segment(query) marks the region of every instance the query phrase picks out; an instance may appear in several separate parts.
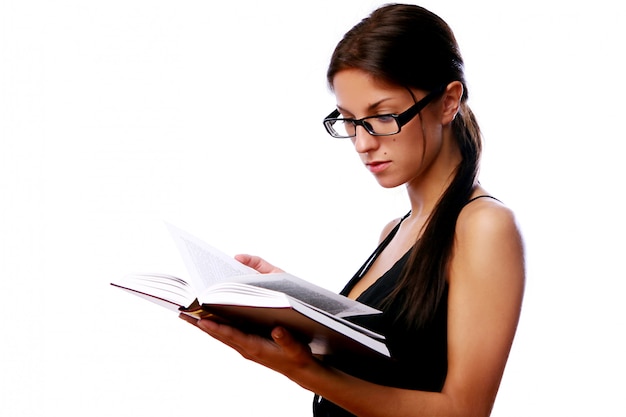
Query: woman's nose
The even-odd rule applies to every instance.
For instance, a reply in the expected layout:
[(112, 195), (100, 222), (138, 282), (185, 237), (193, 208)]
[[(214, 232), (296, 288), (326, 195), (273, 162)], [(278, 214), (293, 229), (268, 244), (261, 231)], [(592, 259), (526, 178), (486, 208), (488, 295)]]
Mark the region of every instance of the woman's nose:
[(355, 149), (358, 153), (366, 153), (372, 150), (377, 148), (379, 143), (378, 138), (372, 135), (362, 126), (356, 126), (355, 137), (352, 138)]

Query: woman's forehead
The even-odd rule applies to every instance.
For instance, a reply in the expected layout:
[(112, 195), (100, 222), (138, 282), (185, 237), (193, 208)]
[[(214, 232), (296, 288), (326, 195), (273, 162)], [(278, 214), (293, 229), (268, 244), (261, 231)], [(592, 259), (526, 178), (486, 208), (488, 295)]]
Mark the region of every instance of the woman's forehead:
[(397, 99), (402, 100), (409, 96), (407, 92), (409, 90), (405, 87), (377, 78), (366, 72), (358, 69), (351, 69), (338, 72), (333, 79), (333, 90), (339, 107), (348, 110), (363, 110), (377, 104)]

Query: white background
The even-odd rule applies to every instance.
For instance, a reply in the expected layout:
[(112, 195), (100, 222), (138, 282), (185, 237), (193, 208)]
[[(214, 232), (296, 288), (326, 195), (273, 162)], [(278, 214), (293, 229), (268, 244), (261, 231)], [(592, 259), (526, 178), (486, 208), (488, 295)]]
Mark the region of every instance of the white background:
[[(0, 3), (0, 416), (31, 416), (310, 415), (310, 394), (281, 376), (247, 362), (166, 311), (108, 286), (109, 282), (133, 270), (186, 274), (162, 221), (170, 221), (230, 253), (254, 252), (295, 274), (338, 291), (373, 248), (384, 223), (408, 210), (402, 189), (382, 190), (360, 164), (349, 142), (333, 141), (324, 131), (320, 121), (335, 105), (325, 83), (325, 69), (331, 52), (341, 35), (380, 3), (372, 1), (258, 1), (221, 2), (190, 0), (31, 1), (7, 0)], [(625, 339), (623, 182), (624, 12), (618, 1), (534, 1), (519, 2), (426, 0), (420, 3), (443, 17), (454, 29), (465, 57), (472, 105), (486, 136), (482, 184), (516, 211), (528, 246), (528, 283), (522, 319), (493, 416), (622, 416)]]

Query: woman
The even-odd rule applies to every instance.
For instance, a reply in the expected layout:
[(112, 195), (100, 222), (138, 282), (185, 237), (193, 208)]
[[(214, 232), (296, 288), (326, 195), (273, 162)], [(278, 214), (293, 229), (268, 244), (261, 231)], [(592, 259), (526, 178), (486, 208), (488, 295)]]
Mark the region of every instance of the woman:
[[(379, 320), (363, 323), (385, 334), (395, 362), (363, 362), (346, 357), (313, 358), (307, 346), (299, 343), (283, 328), (274, 328), (271, 341), (205, 319), (195, 323), (199, 328), (237, 350), (243, 356), (275, 370), (315, 393), (314, 416), (489, 416), (496, 395), (519, 318), (524, 284), (523, 246), (512, 212), (485, 191), (477, 181), (481, 144), (478, 124), (466, 103), (468, 95), (463, 72), (463, 63), (453, 33), (441, 19), (419, 6), (391, 5), (378, 9), (347, 33), (338, 45), (329, 65), (328, 81), (337, 101), (337, 108), (323, 121), (331, 136), (350, 138), (364, 165), (384, 188), (405, 185), (412, 208), (408, 214), (389, 223), (383, 230), (379, 247), (344, 289), (343, 294), (385, 311)], [(263, 273), (280, 271), (259, 257), (238, 254), (237, 260)]]

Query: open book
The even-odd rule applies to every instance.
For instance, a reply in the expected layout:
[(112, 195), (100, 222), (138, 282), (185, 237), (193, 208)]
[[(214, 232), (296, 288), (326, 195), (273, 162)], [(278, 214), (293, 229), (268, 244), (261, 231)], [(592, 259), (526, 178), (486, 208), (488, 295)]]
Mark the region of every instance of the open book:
[(184, 231), (168, 225), (190, 275), (189, 280), (162, 274), (136, 274), (128, 275), (110, 284), (163, 306), (199, 318), (210, 318), (217, 321), (228, 323), (245, 331), (268, 336), (272, 328), (281, 325), (310, 346), (314, 354), (327, 354), (339, 352), (347, 352), (362, 355), (390, 356), (383, 336), (350, 322), (347, 318), (360, 315), (381, 314), (378, 310), (305, 281), (287, 273), (261, 274)]

